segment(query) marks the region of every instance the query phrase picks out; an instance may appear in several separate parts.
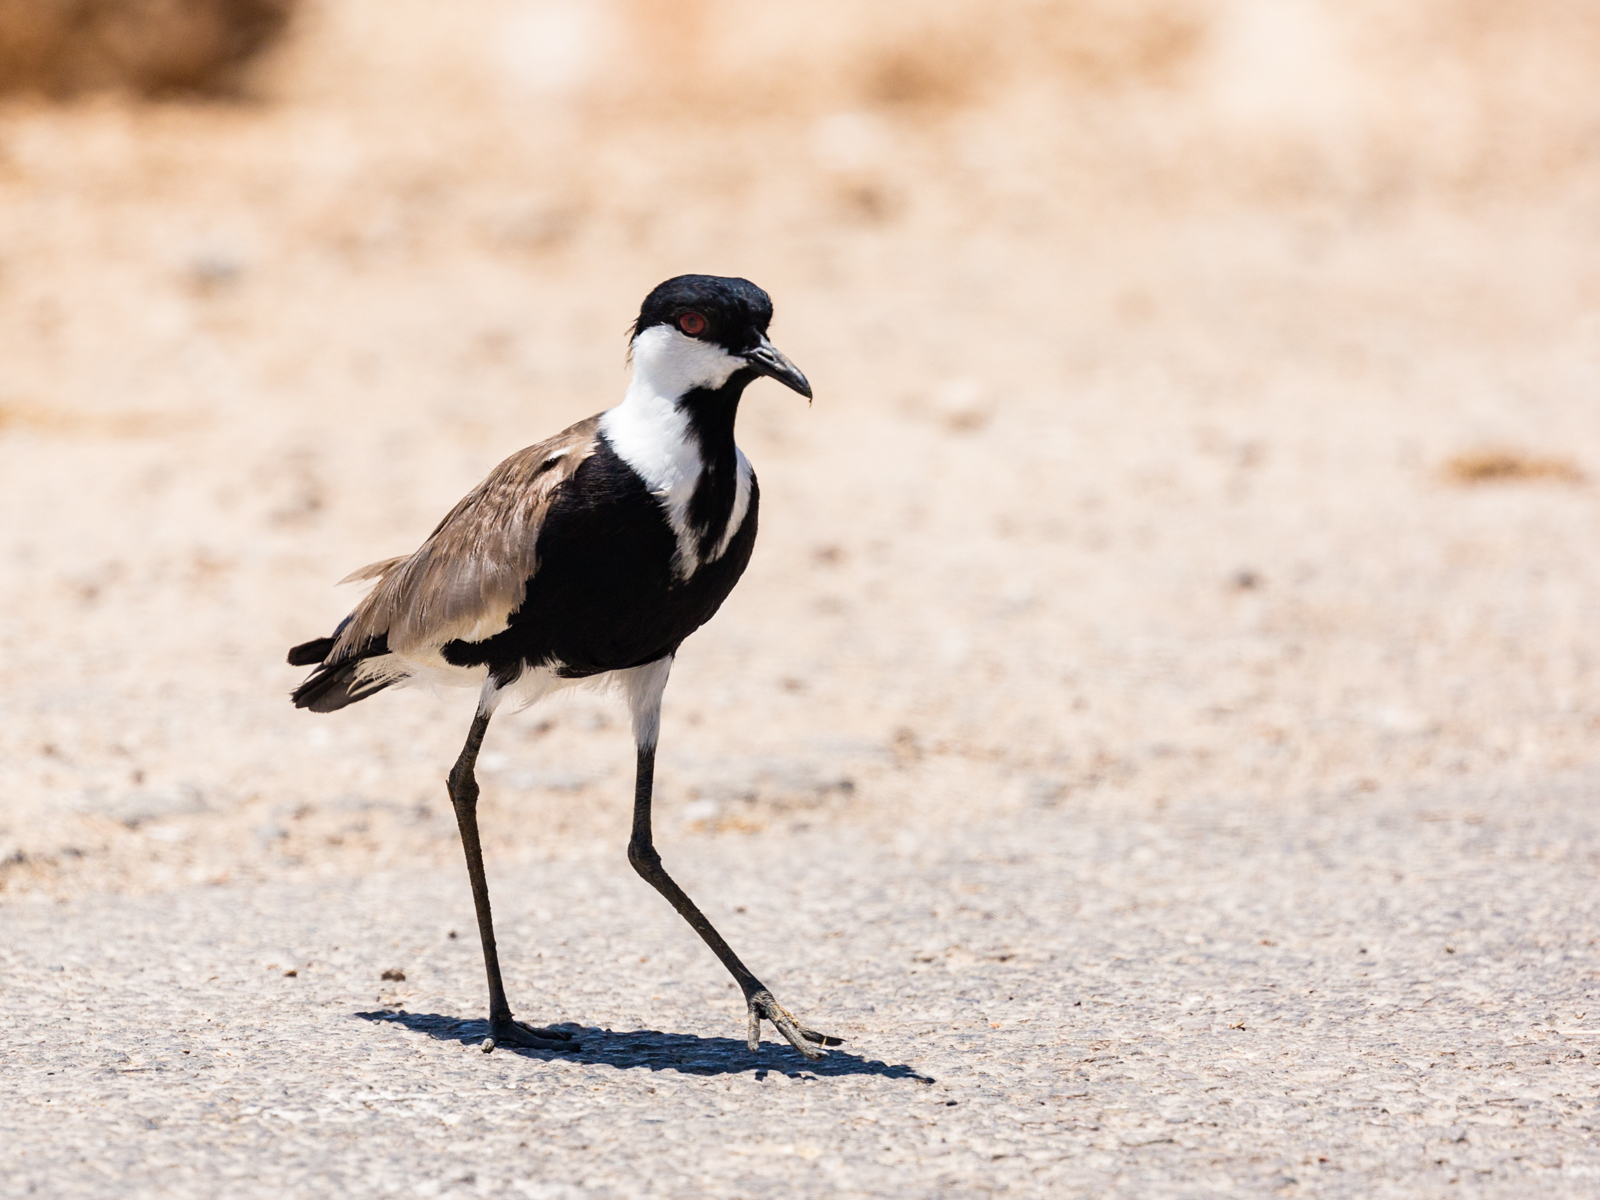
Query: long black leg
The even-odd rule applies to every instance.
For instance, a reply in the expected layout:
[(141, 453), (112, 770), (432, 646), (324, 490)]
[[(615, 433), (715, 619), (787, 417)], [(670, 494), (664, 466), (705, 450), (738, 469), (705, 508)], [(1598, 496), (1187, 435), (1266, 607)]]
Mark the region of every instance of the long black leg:
[(476, 715), (461, 753), (447, 777), (447, 787), (456, 816), (465, 854), (480, 934), (488, 983), (490, 1036), (495, 1043), (553, 1050), (576, 1050), (581, 1046), (565, 1031), (532, 1027), (514, 1020), (506, 997), (499, 966), (486, 878), (483, 863), (476, 812), (479, 794), (474, 768), (491, 716), (480, 710)]
[(694, 903), (667, 873), (653, 844), (651, 816), (655, 747), (651, 745), (638, 748), (636, 787), (632, 834), (627, 852), (634, 869), (663, 896), (711, 948), (742, 989), (749, 1013), (748, 1047), (753, 1052), (759, 1048), (761, 1019), (769, 1019), (788, 1041), (810, 1059), (821, 1058), (823, 1053), (808, 1043), (832, 1046), (843, 1041), (800, 1026), (789, 1012), (777, 1003), (771, 992), (748, 969)]

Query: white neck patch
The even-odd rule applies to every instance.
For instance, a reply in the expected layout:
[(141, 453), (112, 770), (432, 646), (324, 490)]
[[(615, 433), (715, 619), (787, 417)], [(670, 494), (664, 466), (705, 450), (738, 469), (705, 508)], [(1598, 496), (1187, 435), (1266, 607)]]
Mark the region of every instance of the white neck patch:
[(748, 512), (752, 473), (748, 459), (737, 449), (736, 498), (723, 536), (702, 561), (697, 537), (688, 525), (688, 509), (704, 466), (700, 446), (678, 401), (690, 389), (721, 387), (745, 362), (711, 344), (690, 338), (666, 326), (654, 326), (636, 337), (633, 344), (634, 375), (622, 403), (601, 415), (600, 430), (615, 452), (639, 475), (665, 510), (679, 544), (674, 569), (679, 579), (687, 579), (705, 562), (720, 559)]
[(742, 358), (729, 354), (721, 347), (683, 334), (670, 326), (656, 325), (640, 333), (632, 342), (633, 378), (630, 393), (642, 386), (655, 395), (675, 400), (694, 388), (720, 388), (737, 369), (748, 365)]

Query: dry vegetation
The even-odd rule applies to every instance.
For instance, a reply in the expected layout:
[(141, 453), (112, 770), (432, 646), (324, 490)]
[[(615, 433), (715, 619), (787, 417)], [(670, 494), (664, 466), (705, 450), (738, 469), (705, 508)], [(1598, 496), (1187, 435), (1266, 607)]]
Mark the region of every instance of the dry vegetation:
[(1585, 477), (1581, 469), (1570, 459), (1555, 457), (1543, 457), (1506, 449), (1490, 449), (1457, 455), (1445, 464), (1445, 474), (1451, 481), (1467, 484), (1532, 480), (1547, 480), (1568, 483), (1582, 483)]
[(230, 94), (238, 91), (249, 63), (284, 33), (294, 0), (0, 0), (0, 91), (37, 92), (56, 98), (121, 88), (146, 97), (190, 93)]
[[(740, 428), (767, 497), (756, 565), (725, 613), (689, 646), (670, 695), (663, 769), (688, 836), (728, 836), (822, 821), (970, 820), (998, 807), (1159, 809), (1173, 795), (1326, 795), (1586, 771), (1600, 710), (1594, 489), (1517, 486), (1524, 479), (1579, 479), (1600, 461), (1600, 260), (1593, 245), (1600, 11), (1584, 3), (1025, 0), (914, 5), (307, 0), (239, 104), (96, 96), (56, 105), (18, 94), (0, 112), (0, 507), (10, 515), (0, 558), (0, 849), (10, 887), (72, 889), (330, 870), (455, 853), (437, 777), (456, 750), (463, 697), (390, 696), (323, 723), (288, 710), (282, 649), (339, 616), (329, 585), (355, 565), (404, 550), (501, 455), (610, 402), (623, 385), (620, 332), (647, 287), (683, 269), (748, 274), (777, 296), (779, 341), (818, 383), (812, 411), (754, 392)], [(282, 20), (286, 5), (0, 3), (6, 80), (37, 91), (215, 89)], [(487, 791), (502, 852), (621, 837), (626, 739), (599, 702), (498, 726)]]

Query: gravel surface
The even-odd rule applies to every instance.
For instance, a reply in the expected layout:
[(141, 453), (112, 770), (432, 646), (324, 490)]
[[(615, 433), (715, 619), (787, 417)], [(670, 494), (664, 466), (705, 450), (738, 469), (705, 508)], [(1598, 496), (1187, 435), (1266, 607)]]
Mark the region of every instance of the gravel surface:
[(634, 1196), (1095, 1194), (1136, 1197), (1196, 1195), (1593, 1195), (1600, 1177), (1595, 1056), (1600, 1046), (1600, 958), (1594, 946), (1600, 828), (1579, 780), (1560, 794), (1354, 796), (1299, 806), (1056, 807), (947, 832), (673, 839), (666, 858), (788, 1006), (849, 1043), (818, 1065), (769, 1040), (755, 1057), (743, 1047), (738, 1001), (712, 957), (615, 854), (492, 865), (509, 987), (522, 1016), (583, 1030), (579, 1054), (481, 1053), (483, 996), (464, 871), (431, 870), (299, 886), (200, 887), (137, 899), (92, 898), (9, 908), (5, 948), (4, 1195), (425, 1195)]

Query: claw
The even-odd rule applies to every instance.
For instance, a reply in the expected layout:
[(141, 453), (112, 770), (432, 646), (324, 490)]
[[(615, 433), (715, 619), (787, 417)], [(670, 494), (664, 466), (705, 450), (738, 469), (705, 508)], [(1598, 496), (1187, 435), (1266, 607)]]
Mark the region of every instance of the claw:
[(748, 996), (749, 1022), (747, 1044), (752, 1053), (759, 1049), (761, 1020), (769, 1020), (791, 1045), (809, 1060), (815, 1061), (824, 1057), (825, 1052), (807, 1043), (825, 1046), (842, 1045), (844, 1040), (800, 1026), (793, 1016), (777, 1002), (770, 992), (763, 989)]

